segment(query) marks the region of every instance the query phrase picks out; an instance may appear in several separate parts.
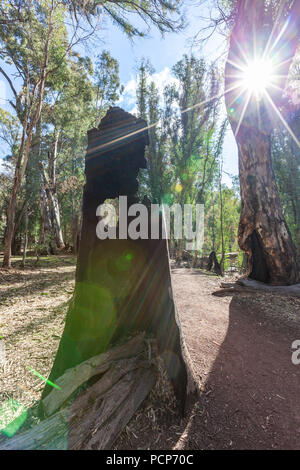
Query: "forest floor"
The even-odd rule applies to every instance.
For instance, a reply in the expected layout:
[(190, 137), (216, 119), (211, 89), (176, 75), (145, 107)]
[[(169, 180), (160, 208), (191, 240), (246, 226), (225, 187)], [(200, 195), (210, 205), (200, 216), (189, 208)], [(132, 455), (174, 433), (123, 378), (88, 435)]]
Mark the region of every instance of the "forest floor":
[[(293, 365), (291, 358), (293, 341), (300, 338), (300, 299), (281, 297), (276, 294), (258, 292), (250, 296), (240, 294), (221, 298), (210, 295), (220, 286), (220, 278), (202, 271), (176, 267), (172, 272), (173, 286), (184, 335), (192, 361), (194, 375), (198, 388), (198, 399), (190, 403), (186, 417), (182, 420), (178, 417), (172, 391), (162, 376), (147, 399), (115, 443), (114, 449), (300, 449), (300, 366)], [(38, 266), (34, 267), (34, 259), (29, 259), (28, 268), (19, 269), (20, 259), (15, 258), (13, 268), (9, 271), (0, 269), (0, 408), (0, 426), (11, 398), (29, 408), (40, 396), (44, 383), (34, 374), (33, 370), (44, 376), (48, 375), (64, 325), (65, 315), (74, 285), (75, 258), (71, 256), (42, 258)]]

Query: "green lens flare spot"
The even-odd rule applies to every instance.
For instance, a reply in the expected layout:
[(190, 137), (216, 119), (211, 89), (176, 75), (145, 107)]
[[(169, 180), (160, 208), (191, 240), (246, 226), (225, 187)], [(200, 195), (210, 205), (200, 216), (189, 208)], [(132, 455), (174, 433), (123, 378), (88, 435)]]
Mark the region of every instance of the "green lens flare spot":
[(30, 372), (31, 372), (43, 381), (47, 383), (49, 385), (58, 390), (61, 390), (61, 387), (59, 386), (47, 379), (43, 376), (33, 369), (29, 367), (28, 368)]
[(133, 254), (129, 252), (122, 254), (121, 256), (116, 259), (116, 267), (117, 267), (119, 271), (125, 271), (129, 270), (131, 266), (131, 262), (133, 258)]
[(27, 409), (24, 405), (13, 399), (8, 399), (0, 409), (0, 429), (1, 433), (8, 437), (12, 437), (17, 432), (27, 419), (28, 413)]

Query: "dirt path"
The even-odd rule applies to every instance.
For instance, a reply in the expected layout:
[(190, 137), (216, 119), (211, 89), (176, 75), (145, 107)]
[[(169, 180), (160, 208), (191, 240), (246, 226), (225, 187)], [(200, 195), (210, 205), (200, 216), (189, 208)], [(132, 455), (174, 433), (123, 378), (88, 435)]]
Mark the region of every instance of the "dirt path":
[(300, 338), (300, 299), (285, 299), (269, 294), (255, 294), (251, 297), (238, 295), (232, 298), (217, 298), (210, 295), (216, 286), (216, 280), (195, 272), (180, 269), (173, 271), (174, 285), (177, 303), (182, 320), (184, 332), (201, 391), (201, 409), (191, 425), (196, 433), (195, 444), (201, 448), (285, 448), (300, 449), (300, 366), (293, 365), (291, 358), (292, 353), (291, 346), (293, 341)]
[(199, 401), (195, 403), (188, 416), (179, 424), (171, 408), (167, 412), (155, 413), (160, 401), (159, 390), (148, 402), (120, 439), (116, 448), (171, 449), (300, 449), (300, 366), (293, 365), (291, 359), (292, 352), (291, 345), (295, 339), (300, 339), (300, 300), (283, 298), (270, 294), (256, 294), (252, 297), (239, 295), (234, 297), (218, 298), (210, 295), (220, 285), (220, 279), (199, 272), (186, 269), (174, 269), (172, 274), (176, 300), (182, 323), (183, 330), (194, 368), (194, 373), (200, 390)]

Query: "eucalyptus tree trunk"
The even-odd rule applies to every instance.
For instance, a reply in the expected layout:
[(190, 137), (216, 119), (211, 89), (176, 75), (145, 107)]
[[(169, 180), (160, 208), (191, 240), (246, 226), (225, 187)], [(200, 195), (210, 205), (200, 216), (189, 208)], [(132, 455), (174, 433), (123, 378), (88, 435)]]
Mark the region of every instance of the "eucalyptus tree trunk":
[(55, 240), (57, 244), (58, 249), (63, 249), (65, 245), (62, 232), (61, 223), (60, 212), (58, 200), (56, 182), (56, 171), (57, 151), (59, 136), (59, 132), (56, 132), (54, 138), (53, 147), (52, 151), (48, 153), (49, 169), (49, 180), (47, 177), (45, 171), (43, 171), (43, 176), (45, 183), (48, 188), (47, 195), (49, 196), (51, 209), (52, 221), (54, 229)]
[(56, 170), (57, 150), (59, 137), (59, 133), (57, 131), (54, 136), (54, 140), (52, 150), (48, 154), (48, 176), (43, 164), (41, 162), (40, 164), (44, 185), (45, 194), (46, 194), (48, 202), (48, 206), (51, 219), (51, 225), (54, 239), (58, 249), (62, 249), (65, 247), (62, 230), (61, 223), (60, 212), (57, 193), (56, 182)]
[(11, 268), (12, 243), (14, 235), (15, 223), (15, 218), (17, 198), (17, 194), (21, 183), (22, 177), (22, 162), (26, 136), (26, 127), (24, 124), (20, 147), (18, 153), (17, 161), (15, 171), (14, 180), (7, 211), (7, 218), (5, 234), (4, 241), (4, 246), (3, 267)]
[(28, 240), (28, 205), (26, 201), (25, 208), (25, 220), (24, 235), (24, 239), (23, 254), (21, 266), (24, 268), (25, 268), (27, 252)]
[[(240, 72), (239, 67), (246, 65), (246, 60), (252, 61), (256, 53), (262, 56), (265, 50), (269, 51), (273, 49), (271, 55), (279, 53), (282, 64), (276, 70), (276, 74), (283, 77), (287, 75), (298, 44), (300, 25), (300, 1), (294, 2), (287, 27), (279, 37), (280, 27), (272, 22), (270, 12), (266, 11), (266, 2), (259, 0), (239, 0), (237, 4), (237, 16), (230, 40), (229, 53), (225, 71), (226, 103), (229, 119), (238, 144), (240, 186), (242, 207), (239, 229), (239, 246), (247, 255), (249, 277), (259, 281), (275, 284), (291, 284), (299, 282), (300, 278), (296, 251), (291, 235), (284, 217), (272, 166), (271, 151), (271, 135), (274, 124), (271, 120), (271, 115), (276, 116), (276, 111), (270, 100), (278, 107), (283, 105), (282, 93), (275, 89), (268, 90), (269, 96), (259, 100), (253, 95), (247, 97), (247, 90), (242, 94), (239, 88), (233, 89), (237, 83), (237, 76)], [(281, 77), (280, 87), (284, 89), (286, 79)]]
[[(23, 122), (23, 130), (21, 144), (18, 153), (17, 161), (15, 169), (14, 180), (7, 212), (7, 225), (4, 242), (4, 248), (3, 267), (11, 267), (11, 248), (14, 232), (15, 218), (17, 197), (26, 168), (30, 152), (33, 133), (41, 113), (43, 99), (46, 79), (46, 69), (48, 61), (48, 44), (45, 54), (45, 64), (41, 74), (37, 95), (36, 104), (36, 108), (33, 110), (31, 106)], [(30, 112), (34, 113), (31, 117), (29, 116)]]
[(39, 244), (45, 245), (47, 252), (53, 253), (55, 251), (55, 247), (53, 247), (52, 234), (52, 227), (50, 213), (47, 196), (44, 187), (42, 187), (41, 190), (40, 204), (40, 208), (42, 227), (41, 233), (39, 241)]

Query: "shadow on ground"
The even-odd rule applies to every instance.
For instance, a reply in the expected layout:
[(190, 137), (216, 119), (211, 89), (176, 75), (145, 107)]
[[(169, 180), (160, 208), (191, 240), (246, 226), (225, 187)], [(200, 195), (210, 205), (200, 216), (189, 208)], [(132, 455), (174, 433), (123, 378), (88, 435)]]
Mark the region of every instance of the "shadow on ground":
[[(145, 418), (135, 423), (136, 428), (132, 425), (134, 434), (124, 433), (115, 446), (119, 449), (135, 449), (137, 445), (146, 449), (300, 449), (300, 397), (299, 390), (300, 366), (293, 365), (291, 358), (292, 353), (291, 344), (296, 338), (300, 339), (300, 309), (298, 325), (290, 323), (279, 317), (271, 317), (258, 307), (254, 309), (245, 303), (241, 304), (240, 299), (234, 296), (229, 305), (229, 322), (227, 332), (196, 402), (191, 403), (186, 418), (180, 421), (176, 413), (165, 411), (158, 412), (150, 430)], [(146, 403), (140, 416), (148, 414), (147, 408), (161, 409), (161, 405), (158, 400)], [(210, 330), (205, 330), (199, 344), (203, 343)], [(146, 429), (143, 433), (143, 425)]]

